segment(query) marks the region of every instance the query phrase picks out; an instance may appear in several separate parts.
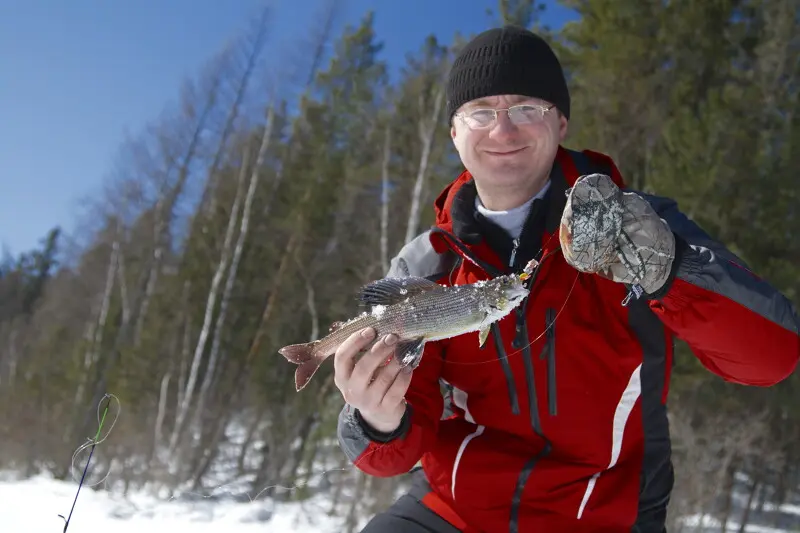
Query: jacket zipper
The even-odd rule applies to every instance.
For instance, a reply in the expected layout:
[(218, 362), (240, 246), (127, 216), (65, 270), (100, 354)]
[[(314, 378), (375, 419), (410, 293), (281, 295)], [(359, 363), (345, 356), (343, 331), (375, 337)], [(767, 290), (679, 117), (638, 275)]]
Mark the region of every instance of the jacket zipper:
[(540, 360), (546, 358), (547, 362), (547, 378), (548, 386), (547, 391), (549, 412), (550, 416), (556, 416), (557, 412), (556, 368), (555, 355), (555, 331), (556, 309), (547, 307), (546, 312), (545, 327), (546, 343), (540, 354)]
[[(517, 391), (512, 370), (506, 353), (504, 349), (498, 323), (494, 322), (490, 327), (491, 335), (493, 339), (496, 353), (506, 381), (510, 407), (512, 414), (519, 416), (520, 412)], [(442, 233), (446, 238), (445, 240), (452, 250), (458, 254), (458, 250), (466, 257), (477, 265), (490, 275), (494, 276), (503, 275), (491, 266), (482, 262), (471, 254), (467, 248), (458, 239), (448, 231), (438, 228), (434, 228), (434, 232)], [(484, 348), (489, 344), (484, 344)]]
[(514, 239), (513, 240), (513, 247), (511, 252), (509, 261), (508, 266), (513, 269), (515, 265), (515, 261), (518, 247), (519, 247), (520, 242), (520, 238), (518, 237)]
[[(516, 483), (510, 511), (510, 533), (518, 533), (519, 508), (522, 500), (522, 492), (533, 469), (540, 459), (548, 455), (552, 449), (552, 444), (542, 431), (538, 410), (532, 360), (528, 340), (525, 316), (531, 295), (529, 294), (517, 310), (516, 333), (512, 342), (512, 347), (519, 349), (524, 346), (522, 355), (526, 368), (526, 379), (528, 386), (528, 398), (533, 432), (544, 440), (544, 447), (535, 456), (528, 460), (521, 470)], [(508, 359), (502, 344), (499, 328), (495, 321), (491, 327), (497, 353), (506, 378), (512, 412), (516, 415), (520, 413), (517, 398), (517, 393)], [(502, 273), (473, 257), (465, 246), (454, 236), (446, 231), (435, 227), (434, 232), (439, 232), (445, 235), (451, 248), (458, 249), (467, 257), (491, 275), (501, 275)], [(549, 365), (548, 378), (549, 390), (554, 390), (554, 383), (550, 381), (555, 379), (554, 368), (554, 341), (548, 341), (548, 345), (552, 342), (553, 364)], [(541, 265), (550, 253), (543, 255), (528, 284), (529, 288), (533, 289)], [(508, 266), (513, 269), (520, 240), (518, 237), (514, 242)], [(555, 410), (555, 392), (550, 400), (551, 410)], [(481, 426), (474, 436), (483, 431)], [(455, 485), (455, 474), (451, 482)], [(551, 318), (555, 320), (555, 312)]]

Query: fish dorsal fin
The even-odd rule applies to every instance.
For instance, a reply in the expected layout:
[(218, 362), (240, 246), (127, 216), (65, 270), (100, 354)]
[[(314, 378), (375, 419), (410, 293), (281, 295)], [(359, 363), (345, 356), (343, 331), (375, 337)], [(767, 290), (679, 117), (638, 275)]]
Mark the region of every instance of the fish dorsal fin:
[(439, 284), (422, 277), (406, 277), (404, 278), (386, 278), (374, 281), (364, 286), (361, 290), (359, 297), (360, 301), (372, 305), (391, 305), (402, 301), (408, 298), (433, 289), (442, 288)]

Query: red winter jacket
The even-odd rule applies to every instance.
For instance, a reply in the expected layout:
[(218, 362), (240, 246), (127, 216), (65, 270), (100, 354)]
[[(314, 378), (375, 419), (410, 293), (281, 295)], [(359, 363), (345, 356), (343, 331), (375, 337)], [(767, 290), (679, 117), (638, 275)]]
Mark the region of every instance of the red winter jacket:
[[(566, 263), (559, 250), (558, 223), (566, 200), (564, 192), (580, 175), (598, 171), (611, 175), (618, 185), (625, 186), (612, 160), (595, 152), (575, 152), (560, 148), (553, 170), (542, 239), (543, 259), (529, 296), (518, 311), (500, 321), (481, 350), (476, 333), (428, 344), (407, 393), (408, 408), (399, 436), (382, 440), (346, 405), (341, 413), (338, 433), (342, 448), (360, 470), (379, 477), (406, 473), (420, 460), (432, 491), (423, 501), (463, 531), (621, 532), (662, 532), (673, 480), (666, 406), (674, 336), (685, 340), (706, 368), (730, 382), (767, 387), (787, 377), (797, 365), (800, 346), (797, 315), (786, 298), (747, 269), (741, 261), (688, 220), (671, 200), (642, 194), (673, 230), (679, 245), (672, 276), (660, 294), (648, 295), (623, 307), (628, 287), (595, 275), (580, 274)], [(443, 284), (467, 284), (509, 271), (485, 239), (475, 238), (468, 225), (475, 194), (470, 195), (471, 176), (465, 172), (445, 189), (436, 202), (436, 226), (403, 248), (388, 275), (432, 275), (451, 249), (460, 261), (436, 279)], [(447, 417), (439, 382), (446, 383), (452, 393)]]

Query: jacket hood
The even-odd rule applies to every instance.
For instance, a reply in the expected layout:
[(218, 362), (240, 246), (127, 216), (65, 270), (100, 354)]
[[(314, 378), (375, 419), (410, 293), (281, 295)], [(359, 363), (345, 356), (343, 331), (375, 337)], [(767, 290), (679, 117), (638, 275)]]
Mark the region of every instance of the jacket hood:
[(460, 190), (463, 185), (471, 182), (473, 178), (469, 171), (464, 170), (457, 178), (446, 186), (439, 194), (434, 202), (435, 216), (435, 225), (449, 232), (453, 231), (453, 224), (452, 207), (456, 197), (456, 193)]

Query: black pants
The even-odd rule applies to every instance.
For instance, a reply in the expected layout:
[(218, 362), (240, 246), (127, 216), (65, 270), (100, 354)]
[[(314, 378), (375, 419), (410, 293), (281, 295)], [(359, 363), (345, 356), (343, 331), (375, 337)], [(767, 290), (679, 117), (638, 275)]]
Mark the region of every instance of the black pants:
[(424, 505), (420, 500), (430, 489), (421, 469), (412, 473), (413, 481), (412, 488), (385, 511), (374, 516), (360, 533), (460, 533), (460, 530), (455, 527)]

